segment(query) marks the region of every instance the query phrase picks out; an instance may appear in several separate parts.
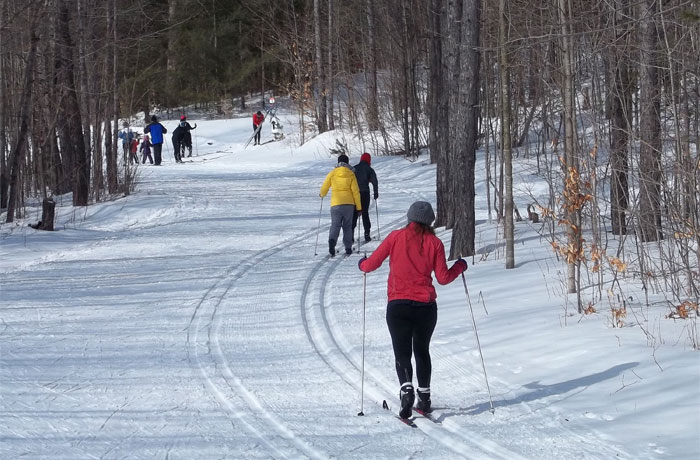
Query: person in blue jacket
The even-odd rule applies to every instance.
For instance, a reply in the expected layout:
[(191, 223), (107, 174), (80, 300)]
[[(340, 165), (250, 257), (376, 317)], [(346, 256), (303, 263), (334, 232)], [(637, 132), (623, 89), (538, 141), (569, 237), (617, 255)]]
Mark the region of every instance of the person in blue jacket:
[(167, 130), (158, 120), (157, 116), (153, 115), (151, 118), (151, 122), (144, 128), (144, 133), (150, 134), (151, 139), (151, 143), (153, 147), (154, 159), (155, 165), (160, 165), (162, 160), (162, 147), (164, 140), (164, 136), (167, 132)]
[(137, 138), (136, 132), (132, 131), (127, 121), (123, 121), (123, 129), (118, 133), (118, 137), (122, 140), (123, 156), (125, 165), (130, 155), (131, 145), (133, 140)]

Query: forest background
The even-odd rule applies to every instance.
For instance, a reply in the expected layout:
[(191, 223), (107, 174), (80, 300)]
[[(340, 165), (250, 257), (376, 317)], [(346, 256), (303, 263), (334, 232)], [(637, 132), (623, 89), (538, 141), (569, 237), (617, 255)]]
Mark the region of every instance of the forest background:
[[(49, 207), (53, 196), (71, 194), (73, 206), (85, 206), (132, 192), (135, 170), (119, 158), (118, 128), (135, 113), (171, 117), (194, 110), (223, 118), (258, 110), (245, 104), (255, 94), (287, 97), (301, 116), (298, 130), (308, 138), (333, 129), (348, 130), (367, 141), (375, 154), (418, 156), (426, 147), (437, 168), (437, 225), (452, 229), (451, 257), (475, 255), (474, 170), (477, 149), (485, 149), (489, 214), (502, 223), (506, 269), (515, 267), (513, 221), (522, 216), (513, 200), (513, 156), (536, 158), (536, 173), (546, 176), (551, 188), (546, 201), (534, 196), (527, 217), (541, 221), (555, 251), (567, 266), (567, 292), (576, 293), (593, 277), (602, 299), (605, 285), (610, 299), (619, 274), (629, 271), (648, 290), (670, 293), (670, 305), (677, 316), (697, 312), (700, 248), (698, 197), (700, 92), (700, 2), (696, 0), (568, 0), (483, 2), (479, 0), (302, 0), (283, 2), (216, 0), (33, 0), (22, 2), (0, 0), (0, 206), (7, 224), (24, 215), (27, 204), (39, 197)], [(578, 297), (578, 311), (584, 313), (591, 302)], [(613, 308), (624, 312), (625, 304), (618, 296)]]

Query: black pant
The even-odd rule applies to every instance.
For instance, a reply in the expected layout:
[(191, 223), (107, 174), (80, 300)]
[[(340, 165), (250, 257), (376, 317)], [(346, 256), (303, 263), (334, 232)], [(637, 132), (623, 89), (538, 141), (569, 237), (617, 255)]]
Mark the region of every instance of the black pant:
[(181, 145), (182, 141), (181, 140), (177, 138), (173, 138), (174, 157), (175, 157), (176, 162), (180, 162), (181, 160)]
[(255, 132), (254, 138), (254, 142), (255, 144), (259, 144), (260, 143), (261, 129), (261, 125), (256, 126), (254, 123), (253, 127)]
[(189, 131), (185, 131), (182, 138), (180, 143), (181, 155), (183, 158), (185, 155), (185, 149), (187, 149), (188, 153), (188, 157), (192, 157), (192, 139), (191, 135)]
[[(370, 235), (371, 223), (369, 215), (370, 197), (370, 192), (360, 191), (362, 220), (364, 229), (365, 235)], [(360, 212), (355, 211), (353, 218), (353, 224), (352, 228), (354, 233), (360, 213)]]
[(160, 165), (162, 160), (162, 155), (161, 157), (162, 149), (162, 143), (157, 143), (159, 144), (153, 144), (153, 148), (154, 154), (155, 165)]
[(386, 319), (392, 341), (395, 358), (396, 371), (400, 384), (407, 382), (412, 382), (413, 370), (411, 360), (412, 352), (415, 357), (418, 388), (429, 388), (432, 369), (429, 351), (430, 340), (436, 325), (437, 317), (437, 306), (435, 302), (429, 303), (423, 303), (410, 300), (391, 300), (387, 306)]

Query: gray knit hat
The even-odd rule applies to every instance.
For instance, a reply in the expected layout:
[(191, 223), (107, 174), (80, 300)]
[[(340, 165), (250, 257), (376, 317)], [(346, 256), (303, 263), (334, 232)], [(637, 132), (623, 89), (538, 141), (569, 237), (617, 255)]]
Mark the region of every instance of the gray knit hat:
[(423, 201), (415, 201), (410, 207), (407, 213), (407, 217), (409, 222), (415, 222), (426, 225), (430, 226), (435, 219), (435, 215), (430, 203)]

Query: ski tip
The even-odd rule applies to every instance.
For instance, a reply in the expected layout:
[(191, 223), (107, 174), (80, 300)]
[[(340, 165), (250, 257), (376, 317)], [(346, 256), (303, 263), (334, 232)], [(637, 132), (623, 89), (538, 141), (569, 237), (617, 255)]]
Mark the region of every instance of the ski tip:
[(382, 406), (384, 408), (382, 409), (389, 410), (389, 407), (386, 401), (387, 400), (383, 400)]

